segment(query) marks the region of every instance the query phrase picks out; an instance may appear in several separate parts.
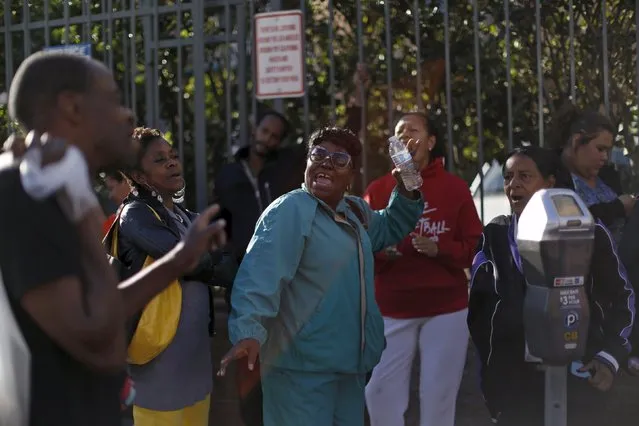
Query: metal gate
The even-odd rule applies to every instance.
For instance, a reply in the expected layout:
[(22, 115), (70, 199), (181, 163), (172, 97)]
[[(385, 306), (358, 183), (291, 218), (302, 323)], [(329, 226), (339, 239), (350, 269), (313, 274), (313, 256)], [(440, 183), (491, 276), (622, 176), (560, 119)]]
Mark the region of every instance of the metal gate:
[[(210, 194), (212, 165), (224, 161), (225, 152), (208, 152), (207, 130), (217, 127), (223, 129), (238, 128), (240, 140), (248, 139), (248, 97), (246, 92), (247, 60), (246, 44), (238, 40), (246, 40), (248, 23), (245, 2), (241, 0), (211, 1), (198, 0), (173, 2), (149, 0), (130, 0), (76, 1), (44, 0), (31, 3), (5, 0), (1, 9), (4, 20), (0, 32), (1, 70), (4, 74), (0, 88), (4, 101), (14, 73), (24, 57), (42, 49), (74, 46), (83, 54), (89, 54), (111, 68), (121, 88), (125, 102), (136, 112), (139, 124), (160, 128), (178, 148), (181, 157), (191, 160), (186, 162), (188, 178), (195, 188), (195, 199), (199, 208), (205, 206)], [(230, 72), (237, 73), (237, 79), (244, 84), (235, 84)], [(234, 133), (223, 130), (228, 136), (228, 146)], [(237, 105), (232, 105), (233, 96), (238, 100)]]
[[(252, 23), (254, 14), (276, 8), (302, 10), (305, 18), (305, 96), (274, 103), (292, 120), (294, 131), (293, 143), (303, 141), (311, 130), (326, 123), (344, 123), (355, 64), (367, 63), (373, 85), (361, 95), (363, 128), (360, 134), (365, 149), (364, 184), (381, 174), (387, 166), (382, 151), (397, 112), (420, 108), (439, 118), (447, 146), (447, 165), (470, 181), (477, 174), (483, 183), (483, 164), (502, 157), (507, 150), (523, 141), (543, 144), (551, 118), (565, 100), (607, 112), (620, 127), (619, 146), (629, 157), (637, 156), (636, 135), (639, 124), (639, 64), (636, 47), (639, 36), (639, 3), (632, 0), (555, 0), (551, 2), (503, 0), (191, 0), (43, 0), (28, 2), (5, 0), (0, 4), (4, 21), (0, 29), (0, 73), (0, 93), (6, 92), (16, 67), (26, 55), (50, 45), (90, 43), (93, 56), (111, 66), (123, 90), (125, 101), (135, 109), (141, 123), (163, 129), (184, 157), (188, 185), (196, 191), (189, 196), (200, 208), (210, 199), (215, 171), (227, 158), (233, 146), (247, 143), (250, 136), (250, 118), (258, 108), (253, 89), (254, 77)], [(476, 185), (481, 194), (485, 185)]]

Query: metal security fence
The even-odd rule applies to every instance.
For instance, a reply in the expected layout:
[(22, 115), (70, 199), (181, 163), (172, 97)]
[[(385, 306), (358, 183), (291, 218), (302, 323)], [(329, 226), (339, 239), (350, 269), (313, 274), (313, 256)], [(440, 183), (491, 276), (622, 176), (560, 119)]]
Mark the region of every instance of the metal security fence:
[[(164, 129), (185, 158), (190, 199), (200, 208), (210, 199), (216, 170), (235, 148), (249, 142), (251, 119), (262, 104), (269, 104), (289, 116), (295, 132), (288, 143), (301, 143), (315, 127), (329, 123), (344, 124), (353, 104), (366, 105), (358, 113), (363, 124), (360, 134), (365, 149), (361, 187), (388, 169), (383, 150), (398, 112), (421, 109), (438, 118), (447, 148), (447, 166), (470, 181), (476, 176), (483, 183), (486, 162), (500, 161), (509, 149), (525, 141), (549, 146), (547, 135), (555, 114), (567, 100), (608, 113), (619, 126), (619, 149), (613, 156), (623, 169), (635, 155), (639, 108), (637, 44), (639, 37), (639, 3), (632, 0), (521, 0), (296, 0), (250, 1), (230, 0), (204, 1), (124, 0), (80, 1), (42, 0), (32, 3), (4, 0), (0, 6), (4, 21), (0, 29), (0, 69), (4, 74), (0, 93), (6, 92), (16, 68), (26, 55), (49, 46), (90, 44), (91, 55), (111, 66), (122, 88), (125, 102), (134, 108), (141, 123)], [(258, 102), (254, 93), (256, 80), (254, 18), (259, 12), (297, 9), (303, 13), (303, 96)], [(356, 92), (353, 77), (358, 63), (366, 64), (371, 83), (365, 91)], [(483, 189), (496, 186), (475, 184), (483, 214)], [(637, 189), (629, 172), (625, 182)]]

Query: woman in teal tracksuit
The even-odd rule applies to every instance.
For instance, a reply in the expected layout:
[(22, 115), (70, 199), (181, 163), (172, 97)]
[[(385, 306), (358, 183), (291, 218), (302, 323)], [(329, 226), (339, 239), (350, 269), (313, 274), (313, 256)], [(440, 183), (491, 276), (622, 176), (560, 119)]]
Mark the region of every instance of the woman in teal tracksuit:
[[(345, 129), (325, 128), (314, 133), (310, 139), (304, 186), (279, 198), (261, 215), (234, 284), (229, 330), (231, 342), (235, 345), (222, 361), (221, 375), (231, 360), (247, 356), (250, 369), (259, 351), (262, 368), (264, 426), (359, 426), (364, 424), (364, 391), (367, 373), (378, 363), (384, 346), (383, 323), (374, 296), (373, 253), (398, 242), (413, 229), (423, 210), (421, 193), (406, 191), (400, 178), (387, 209), (373, 212), (362, 199), (345, 195), (361, 152), (361, 144), (355, 135)], [(426, 145), (413, 140), (408, 144), (415, 161), (425, 154)]]

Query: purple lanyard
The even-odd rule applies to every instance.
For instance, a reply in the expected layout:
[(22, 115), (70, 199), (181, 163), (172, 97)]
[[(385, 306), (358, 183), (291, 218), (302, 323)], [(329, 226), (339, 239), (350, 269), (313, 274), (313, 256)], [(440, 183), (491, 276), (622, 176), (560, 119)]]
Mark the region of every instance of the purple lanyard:
[(515, 239), (515, 229), (517, 226), (517, 217), (514, 215), (512, 215), (510, 224), (508, 230), (508, 236), (509, 244), (513, 260), (519, 272), (523, 275), (523, 270), (522, 261)]

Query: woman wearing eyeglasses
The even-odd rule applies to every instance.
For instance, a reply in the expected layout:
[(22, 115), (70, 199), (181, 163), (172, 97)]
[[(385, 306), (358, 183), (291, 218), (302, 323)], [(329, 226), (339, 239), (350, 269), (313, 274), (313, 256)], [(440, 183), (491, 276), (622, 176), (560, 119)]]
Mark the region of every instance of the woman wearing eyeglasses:
[[(262, 365), (264, 426), (359, 426), (364, 424), (364, 391), (366, 376), (379, 361), (384, 345), (383, 320), (375, 302), (373, 283), (373, 253), (398, 242), (413, 229), (424, 208), (420, 193), (406, 191), (396, 170), (394, 174), (397, 184), (387, 209), (372, 211), (361, 198), (345, 195), (353, 177), (354, 167), (361, 153), (361, 143), (351, 131), (335, 128), (324, 128), (314, 133), (309, 140), (309, 153), (303, 187), (279, 198), (268, 207), (259, 220), (235, 281), (229, 323), (229, 335), (234, 346), (222, 360), (220, 374), (223, 375), (229, 362), (247, 356), (250, 369), (259, 353)], [(409, 147), (416, 162), (425, 156), (426, 146), (414, 141)]]

